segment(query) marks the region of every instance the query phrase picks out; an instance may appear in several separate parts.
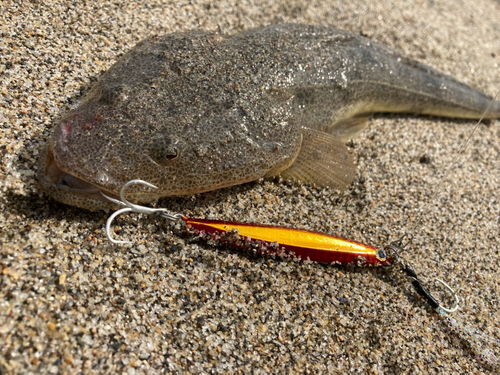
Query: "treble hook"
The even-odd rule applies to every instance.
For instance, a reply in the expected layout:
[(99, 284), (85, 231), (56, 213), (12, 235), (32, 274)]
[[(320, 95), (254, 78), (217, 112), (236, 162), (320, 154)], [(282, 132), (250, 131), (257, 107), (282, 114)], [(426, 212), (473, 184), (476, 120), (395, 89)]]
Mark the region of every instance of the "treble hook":
[(112, 243), (119, 244), (133, 243), (129, 241), (122, 241), (113, 239), (111, 235), (111, 224), (115, 217), (126, 212), (135, 212), (149, 215), (154, 214), (159, 214), (159, 216), (172, 221), (177, 221), (185, 216), (181, 214), (169, 214), (167, 210), (163, 208), (151, 208), (131, 203), (125, 197), (125, 191), (128, 186), (135, 184), (139, 184), (156, 189), (156, 186), (143, 180), (135, 179), (137, 180), (132, 180), (124, 184), (119, 193), (121, 201), (106, 195), (101, 191), (101, 195), (112, 202), (125, 207), (114, 212), (107, 220), (105, 229), (107, 237)]
[(403, 271), (412, 279), (412, 284), (416, 290), (419, 295), (425, 299), (432, 308), (437, 309), (439, 308), (448, 313), (452, 313), (458, 310), (459, 304), (459, 299), (457, 294), (450, 286), (440, 279), (436, 278), (435, 280), (442, 284), (451, 294), (454, 298), (455, 303), (453, 307), (449, 309), (441, 305), (424, 286), (422, 282), (418, 277), (415, 271), (408, 265), (403, 262), (399, 254), (400, 249), (395, 243), (400, 243), (402, 239), (392, 243), (386, 246), (386, 249), (390, 249), (395, 255), (394, 259), (403, 267)]

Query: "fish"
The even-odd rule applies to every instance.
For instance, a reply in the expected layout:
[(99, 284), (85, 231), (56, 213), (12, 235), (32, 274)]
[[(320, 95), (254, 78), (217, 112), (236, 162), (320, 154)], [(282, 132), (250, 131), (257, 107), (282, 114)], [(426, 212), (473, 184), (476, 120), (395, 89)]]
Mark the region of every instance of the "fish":
[(58, 121), (51, 138), (41, 153), (36, 176), (43, 190), (57, 201), (93, 211), (117, 207), (101, 194), (117, 197), (122, 186), (130, 180), (139, 179), (155, 185), (157, 189), (135, 186), (127, 190), (127, 200), (144, 204), (168, 196), (190, 195), (278, 175), (340, 190), (345, 190), (356, 176), (356, 166), (344, 143), (361, 132), (372, 113), (392, 112), (476, 119), (483, 114), (488, 119), (500, 118), (500, 102), (495, 100), (485, 112), (492, 99), (473, 88), (368, 38), (328, 27), (299, 24), (282, 24), (253, 29), (228, 36), (213, 32), (196, 30), (146, 38), (117, 60), (74, 108)]

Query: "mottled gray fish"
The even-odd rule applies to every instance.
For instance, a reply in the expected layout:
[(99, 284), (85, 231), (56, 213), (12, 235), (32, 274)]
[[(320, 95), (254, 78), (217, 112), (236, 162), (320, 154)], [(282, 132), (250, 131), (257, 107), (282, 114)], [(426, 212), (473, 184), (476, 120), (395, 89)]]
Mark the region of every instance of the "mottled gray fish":
[[(130, 189), (129, 199), (144, 203), (165, 196), (191, 194), (225, 187), (277, 174), (340, 189), (345, 188), (355, 176), (355, 168), (343, 142), (361, 130), (369, 114), (376, 112), (401, 112), (478, 119), (491, 101), (484, 94), (429, 67), (404, 57), (380, 44), (347, 32), (324, 27), (292, 24), (265, 27), (230, 36), (209, 32), (196, 31), (151, 37), (143, 41), (117, 61), (83, 99), (77, 108), (66, 114), (57, 126), (49, 144), (39, 160), (38, 179), (47, 193), (61, 202), (92, 210), (112, 207), (100, 192), (116, 197), (122, 184), (133, 179), (141, 179), (158, 186), (158, 190), (135, 187)], [(485, 118), (500, 118), (500, 102), (494, 102)]]

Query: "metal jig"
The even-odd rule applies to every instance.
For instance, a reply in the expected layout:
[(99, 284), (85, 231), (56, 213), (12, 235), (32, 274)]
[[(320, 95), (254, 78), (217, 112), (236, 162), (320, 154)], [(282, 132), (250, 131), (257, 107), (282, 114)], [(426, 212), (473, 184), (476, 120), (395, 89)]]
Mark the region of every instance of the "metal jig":
[[(289, 230), (295, 232), (299, 231), (292, 228), (256, 225), (230, 222), (213, 222), (209, 220), (195, 219), (190, 219), (180, 213), (174, 214), (169, 214), (167, 210), (163, 208), (150, 208), (134, 204), (128, 201), (125, 197), (125, 192), (128, 187), (134, 184), (138, 184), (157, 189), (155, 185), (142, 180), (132, 180), (123, 185), (120, 191), (120, 200), (110, 197), (101, 192), (106, 199), (123, 207), (112, 214), (108, 219), (106, 225), (106, 235), (111, 242), (117, 244), (126, 244), (132, 242), (116, 240), (111, 236), (111, 222), (119, 215), (126, 212), (132, 212), (150, 215), (156, 215), (171, 221), (183, 220), (189, 224), (195, 226), (198, 224), (203, 228), (210, 229), (210, 224), (218, 224), (214, 226), (234, 226), (240, 229), (244, 226), (256, 228), (262, 230), (270, 229), (275, 236), (276, 234), (275, 230)], [(354, 244), (365, 246), (375, 254), (376, 258), (384, 264), (388, 261), (384, 251), (390, 250), (393, 254), (392, 258), (402, 266), (404, 272), (412, 279), (412, 283), (418, 294), (426, 300), (430, 306), (436, 309), (440, 308), (447, 313), (451, 313), (457, 310), (459, 305), (459, 300), (457, 295), (452, 288), (440, 279), (435, 279), (440, 283), (451, 293), (455, 301), (455, 305), (449, 309), (441, 305), (424, 286), (413, 269), (403, 261), (400, 255), (401, 247), (405, 247), (409, 245), (412, 240), (411, 236), (405, 235), (397, 241), (393, 242), (381, 249), (377, 249), (370, 246), (341, 239), (334, 238), (334, 240), (349, 241), (348, 247)], [(314, 235), (327, 236), (319, 233), (303, 231), (306, 233)], [(407, 242), (403, 244), (406, 238)], [(316, 259), (316, 261), (325, 261)], [(199, 223), (195, 221), (203, 221)]]

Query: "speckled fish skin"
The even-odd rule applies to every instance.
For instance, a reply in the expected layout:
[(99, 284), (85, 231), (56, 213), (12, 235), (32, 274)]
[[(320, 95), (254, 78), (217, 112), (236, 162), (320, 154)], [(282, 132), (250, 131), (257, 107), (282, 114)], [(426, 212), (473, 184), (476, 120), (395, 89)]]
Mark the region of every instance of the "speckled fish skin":
[[(309, 138), (305, 136), (308, 130), (324, 132), (332, 141), (348, 138), (361, 129), (356, 119), (374, 112), (406, 112), (478, 119), (491, 100), (478, 91), (420, 63), (408, 59), (380, 44), (351, 33), (319, 26), (297, 25), (275, 25), (225, 37), (216, 33), (195, 31), (148, 38), (120, 58), (83, 99), (77, 108), (68, 113), (56, 127), (50, 142), (40, 158), (38, 178), (47, 193), (60, 202), (92, 210), (114, 207), (99, 194), (117, 196), (121, 186), (131, 179), (141, 179), (156, 185), (158, 189), (131, 188), (128, 198), (143, 203), (166, 196), (191, 194), (233, 185), (277, 174), (288, 168), (289, 175), (327, 185), (329, 180), (310, 178), (294, 171)], [(339, 187), (347, 185), (355, 175), (347, 163), (340, 162)], [(497, 119), (500, 115), (500, 103), (495, 101), (485, 117)]]

